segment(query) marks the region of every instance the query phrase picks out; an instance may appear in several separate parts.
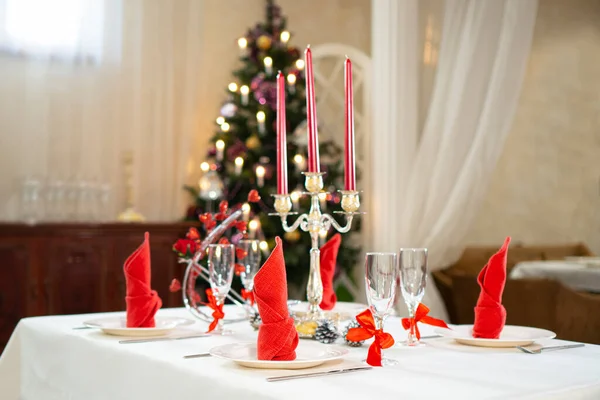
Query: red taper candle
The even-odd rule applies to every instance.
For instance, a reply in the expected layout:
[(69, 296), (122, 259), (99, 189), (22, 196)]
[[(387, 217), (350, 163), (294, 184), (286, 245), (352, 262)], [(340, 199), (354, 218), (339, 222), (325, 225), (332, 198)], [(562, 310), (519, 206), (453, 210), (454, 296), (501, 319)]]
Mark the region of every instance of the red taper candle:
[(288, 194), (287, 160), (286, 127), (286, 114), (285, 91), (285, 80), (283, 75), (280, 70), (277, 76), (277, 119), (276, 123), (277, 153), (277, 193), (281, 195)]
[(314, 76), (312, 60), (312, 55), (310, 47), (307, 47), (305, 54), (306, 86), (307, 122), (308, 142), (308, 172), (320, 173), (320, 168), (318, 142), (318, 136), (315, 95)]
[(346, 58), (344, 66), (345, 78), (345, 190), (356, 190), (355, 163), (355, 144), (354, 123), (353, 100), (352, 67), (351, 59)]

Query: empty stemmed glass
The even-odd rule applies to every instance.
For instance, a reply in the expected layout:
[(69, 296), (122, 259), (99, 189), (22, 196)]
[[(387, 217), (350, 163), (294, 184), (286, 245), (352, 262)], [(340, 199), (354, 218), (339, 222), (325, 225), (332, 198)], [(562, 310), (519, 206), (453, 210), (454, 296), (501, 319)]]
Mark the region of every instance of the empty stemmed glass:
[[(244, 267), (239, 273), (242, 284), (247, 292), (252, 292), (254, 284), (254, 278), (259, 269), (261, 260), (261, 252), (259, 246), (259, 240), (240, 240), (238, 246), (243, 252), (243, 257), (238, 257), (238, 263)], [(246, 299), (246, 305), (248, 309), (252, 308), (252, 301), (244, 296)]]
[(400, 250), (399, 263), (400, 281), (401, 292), (408, 309), (411, 322), (407, 340), (404, 344), (410, 346), (416, 346), (420, 344), (420, 340), (416, 336), (414, 319), (416, 310), (424, 295), (426, 286), (427, 272), (427, 248), (404, 248)]
[[(397, 253), (366, 253), (365, 262), (366, 275), (365, 279), (367, 296), (368, 303), (376, 324), (376, 329), (383, 329), (384, 320), (390, 313), (393, 307), (396, 291), (398, 266), (397, 268)], [(396, 360), (386, 358), (382, 356), (382, 366), (398, 364)]]
[[(235, 259), (235, 246), (231, 244), (214, 244), (208, 246), (208, 258), (209, 280), (213, 294), (218, 305), (224, 304), (227, 295), (230, 289), (234, 273)], [(220, 319), (216, 328), (211, 333), (219, 335), (229, 334), (232, 332), (223, 330), (223, 319)]]

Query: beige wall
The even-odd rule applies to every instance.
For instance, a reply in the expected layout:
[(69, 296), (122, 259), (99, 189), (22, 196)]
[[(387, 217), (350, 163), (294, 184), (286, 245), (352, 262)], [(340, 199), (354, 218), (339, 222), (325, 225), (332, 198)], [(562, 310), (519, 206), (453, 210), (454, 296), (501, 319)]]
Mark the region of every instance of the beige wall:
[(583, 241), (600, 255), (600, 0), (540, 0), (532, 52), (515, 121), (491, 184), (489, 193), (478, 218), (468, 237), (470, 243), (490, 243), (501, 245), (504, 235), (512, 235), (514, 240), (526, 243), (553, 243)]
[[(232, 71), (239, 66), (238, 57), (237, 39), (258, 22), (265, 19), (265, 0), (205, 0), (204, 41), (205, 56), (203, 64), (199, 69), (205, 77), (200, 81), (205, 85), (199, 107), (201, 111), (200, 124), (201, 135), (197, 135), (194, 146), (194, 158), (200, 162), (206, 153), (208, 139), (213, 135), (214, 123), (224, 98), (224, 91), (228, 83), (232, 81)], [(368, 54), (370, 53), (371, 21), (371, 0), (276, 0), (288, 20), (288, 30), (293, 34), (290, 43), (302, 49), (308, 44), (314, 45), (333, 42), (354, 46)], [(198, 174), (192, 174), (194, 180)]]

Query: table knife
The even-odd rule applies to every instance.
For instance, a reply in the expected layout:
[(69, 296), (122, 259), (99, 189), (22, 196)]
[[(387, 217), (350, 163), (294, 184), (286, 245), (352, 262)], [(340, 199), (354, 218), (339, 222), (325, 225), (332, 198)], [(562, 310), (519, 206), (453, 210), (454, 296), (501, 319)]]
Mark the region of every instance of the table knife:
[(267, 382), (274, 382), (287, 380), (307, 378), (340, 374), (360, 371), (372, 369), (372, 367), (368, 366), (364, 366), (360, 367), (357, 367), (341, 369), (310, 373), (292, 375), (272, 377), (267, 378)]
[(178, 337), (162, 337), (154, 338), (138, 339), (134, 339), (122, 340), (118, 342), (121, 344), (126, 344), (143, 343), (163, 341), (181, 340), (206, 337), (211, 336), (207, 334), (199, 334), (197, 335), (193, 335)]

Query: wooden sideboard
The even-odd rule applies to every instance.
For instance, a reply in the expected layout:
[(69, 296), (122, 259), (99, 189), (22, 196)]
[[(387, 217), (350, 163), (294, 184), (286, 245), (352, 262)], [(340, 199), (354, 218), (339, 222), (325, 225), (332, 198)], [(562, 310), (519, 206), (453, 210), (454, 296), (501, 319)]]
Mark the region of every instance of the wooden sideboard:
[(145, 231), (150, 233), (152, 273), (152, 288), (157, 290), (163, 301), (163, 307), (182, 306), (181, 293), (169, 293), (169, 285), (173, 278), (182, 279), (186, 265), (177, 263), (177, 258), (172, 249), (173, 242), (184, 236), (191, 224), (185, 223), (159, 224), (155, 223), (139, 224), (112, 223), (108, 224), (79, 224), (45, 223), (36, 225), (14, 224), (0, 224), (0, 352), (2, 351), (16, 325), (21, 318), (32, 316), (91, 313), (125, 310), (125, 280), (122, 267), (125, 260), (143, 241)]

